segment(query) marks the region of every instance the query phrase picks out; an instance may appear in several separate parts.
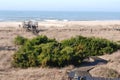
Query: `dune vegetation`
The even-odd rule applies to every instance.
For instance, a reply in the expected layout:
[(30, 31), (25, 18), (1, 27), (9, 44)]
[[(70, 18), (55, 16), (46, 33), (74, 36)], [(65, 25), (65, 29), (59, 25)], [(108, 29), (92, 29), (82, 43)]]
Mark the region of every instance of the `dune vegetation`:
[(104, 39), (97, 38), (91, 37), (92, 38), (80, 36), (73, 37), (69, 39), (63, 40), (59, 42), (55, 39), (50, 39), (46, 36), (41, 35), (31, 39), (27, 39), (23, 37), (19, 36), (16, 37), (14, 41), (15, 44), (19, 46), (19, 48), (13, 56), (12, 66), (13, 65), (15, 67), (25, 68), (32, 67), (40, 67), (38, 66), (47, 67), (63, 67), (69, 65), (73, 65), (77, 66), (80, 65), (84, 58), (91, 56), (96, 56), (106, 54), (110, 54), (120, 49), (120, 45), (114, 42)]

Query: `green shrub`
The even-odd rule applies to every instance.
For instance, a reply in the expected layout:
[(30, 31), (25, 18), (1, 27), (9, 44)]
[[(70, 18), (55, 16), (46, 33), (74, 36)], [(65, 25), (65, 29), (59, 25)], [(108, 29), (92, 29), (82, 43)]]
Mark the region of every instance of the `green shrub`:
[[(56, 56), (58, 54), (59, 50), (59, 47), (56, 53), (55, 54), (54, 49), (56, 49), (58, 45), (58, 44), (54, 42), (49, 42), (51, 43), (41, 44), (40, 46), (42, 51), (38, 57), (39, 62), (41, 65), (42, 66), (50, 66), (53, 62), (54, 64), (53, 60), (55, 55)], [(50, 63), (51, 63), (51, 64), (50, 65)]]
[(77, 36), (77, 37), (65, 40), (61, 41), (61, 44), (64, 46), (70, 46), (74, 48), (75, 47), (79, 45), (82, 45), (84, 49), (83, 51), (87, 57), (88, 56), (103, 55), (105, 53), (111, 53), (119, 49), (120, 49), (120, 46), (117, 44), (113, 42), (109, 41), (105, 39), (95, 38), (94, 37), (90, 38), (85, 37), (81, 36)]
[(120, 49), (120, 45), (117, 44), (113, 42), (109, 41), (105, 39), (93, 38), (89, 38), (81, 36), (78, 36), (70, 39), (64, 40), (60, 42), (58, 42), (54, 39), (50, 39), (45, 36), (41, 36), (43, 35), (39, 36), (38, 36), (35, 38), (28, 40), (22, 37), (22, 39), (16, 38), (15, 39), (17, 43), (17, 40), (24, 43), (19, 49), (13, 56), (13, 62), (12, 62), (14, 67), (19, 67), (23, 68), (32, 67), (36, 67), (40, 66), (45, 67), (49, 66), (50, 67), (63, 67), (69, 65), (80, 65), (84, 58), (91, 56), (100, 55), (102, 55), (106, 53), (111, 53), (119, 49)]
[(30, 49), (32, 50), (28, 49), (29, 50), (26, 49), (24, 48), (26, 47), (22, 47), (14, 54), (13, 59), (14, 59), (12, 63), (14, 67), (23, 67), (21, 68), (34, 67), (39, 66), (39, 63), (37, 58), (40, 53), (38, 52), (41, 52), (41, 49), (37, 47), (34, 49)]
[(32, 39), (31, 41), (33, 45), (37, 45), (45, 43), (54, 42), (58, 42), (54, 39), (50, 39), (47, 37), (43, 35), (39, 36), (38, 36)]
[(18, 45), (23, 45), (27, 40), (27, 39), (21, 36), (17, 36), (14, 41), (15, 44)]

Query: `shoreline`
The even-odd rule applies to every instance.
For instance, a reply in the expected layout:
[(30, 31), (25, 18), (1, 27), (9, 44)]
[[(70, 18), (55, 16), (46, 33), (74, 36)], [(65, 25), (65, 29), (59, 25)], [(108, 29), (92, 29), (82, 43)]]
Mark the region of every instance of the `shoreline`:
[[(75, 27), (76, 26), (99, 26), (97, 25), (101, 26), (105, 26), (114, 25), (120, 26), (120, 20), (109, 20), (105, 21), (101, 20), (103, 21), (38, 21), (39, 26), (54, 27), (52, 26), (56, 27), (54, 26), (58, 27), (62, 27), (71, 25)], [(3, 21), (5, 22), (0, 22), (0, 27), (19, 27), (20, 24), (22, 27), (22, 21)]]
[[(38, 29), (41, 30), (39, 34), (40, 35), (46, 35), (50, 38), (55, 38), (60, 41), (61, 40), (68, 38), (73, 37), (77, 35), (81, 35), (87, 37), (95, 37), (107, 39), (113, 41), (120, 41), (120, 35), (119, 37), (120, 31), (119, 32), (120, 28), (120, 21), (69, 21), (65, 22), (61, 21), (49, 22), (41, 21), (43, 22), (38, 22)], [(16, 33), (14, 34), (18, 34), (22, 35), (24, 34), (20, 32), (26, 32), (25, 31), (22, 27), (22, 22), (0, 22), (0, 31), (9, 30), (7, 31), (12, 30), (10, 31), (14, 30)], [(30, 32), (25, 33), (28, 35), (33, 34)], [(19, 33), (17, 33), (18, 30), (19, 32)]]

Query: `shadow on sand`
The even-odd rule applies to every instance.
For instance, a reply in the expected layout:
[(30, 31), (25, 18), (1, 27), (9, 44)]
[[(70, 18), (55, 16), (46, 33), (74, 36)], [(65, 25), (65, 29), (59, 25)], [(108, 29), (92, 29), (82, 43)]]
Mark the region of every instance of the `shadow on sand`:
[(107, 64), (108, 61), (101, 58), (94, 56), (92, 56), (90, 57), (81, 64), (82, 67), (87, 66), (93, 66), (100, 65)]

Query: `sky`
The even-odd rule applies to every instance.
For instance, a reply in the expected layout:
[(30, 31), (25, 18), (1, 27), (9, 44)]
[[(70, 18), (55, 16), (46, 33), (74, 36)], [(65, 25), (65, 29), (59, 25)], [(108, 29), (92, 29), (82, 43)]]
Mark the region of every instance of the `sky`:
[(16, 10), (20, 11), (18, 10), (23, 11), (27, 10), (30, 11), (105, 11), (120, 12), (120, 0), (0, 0), (0, 10)]

